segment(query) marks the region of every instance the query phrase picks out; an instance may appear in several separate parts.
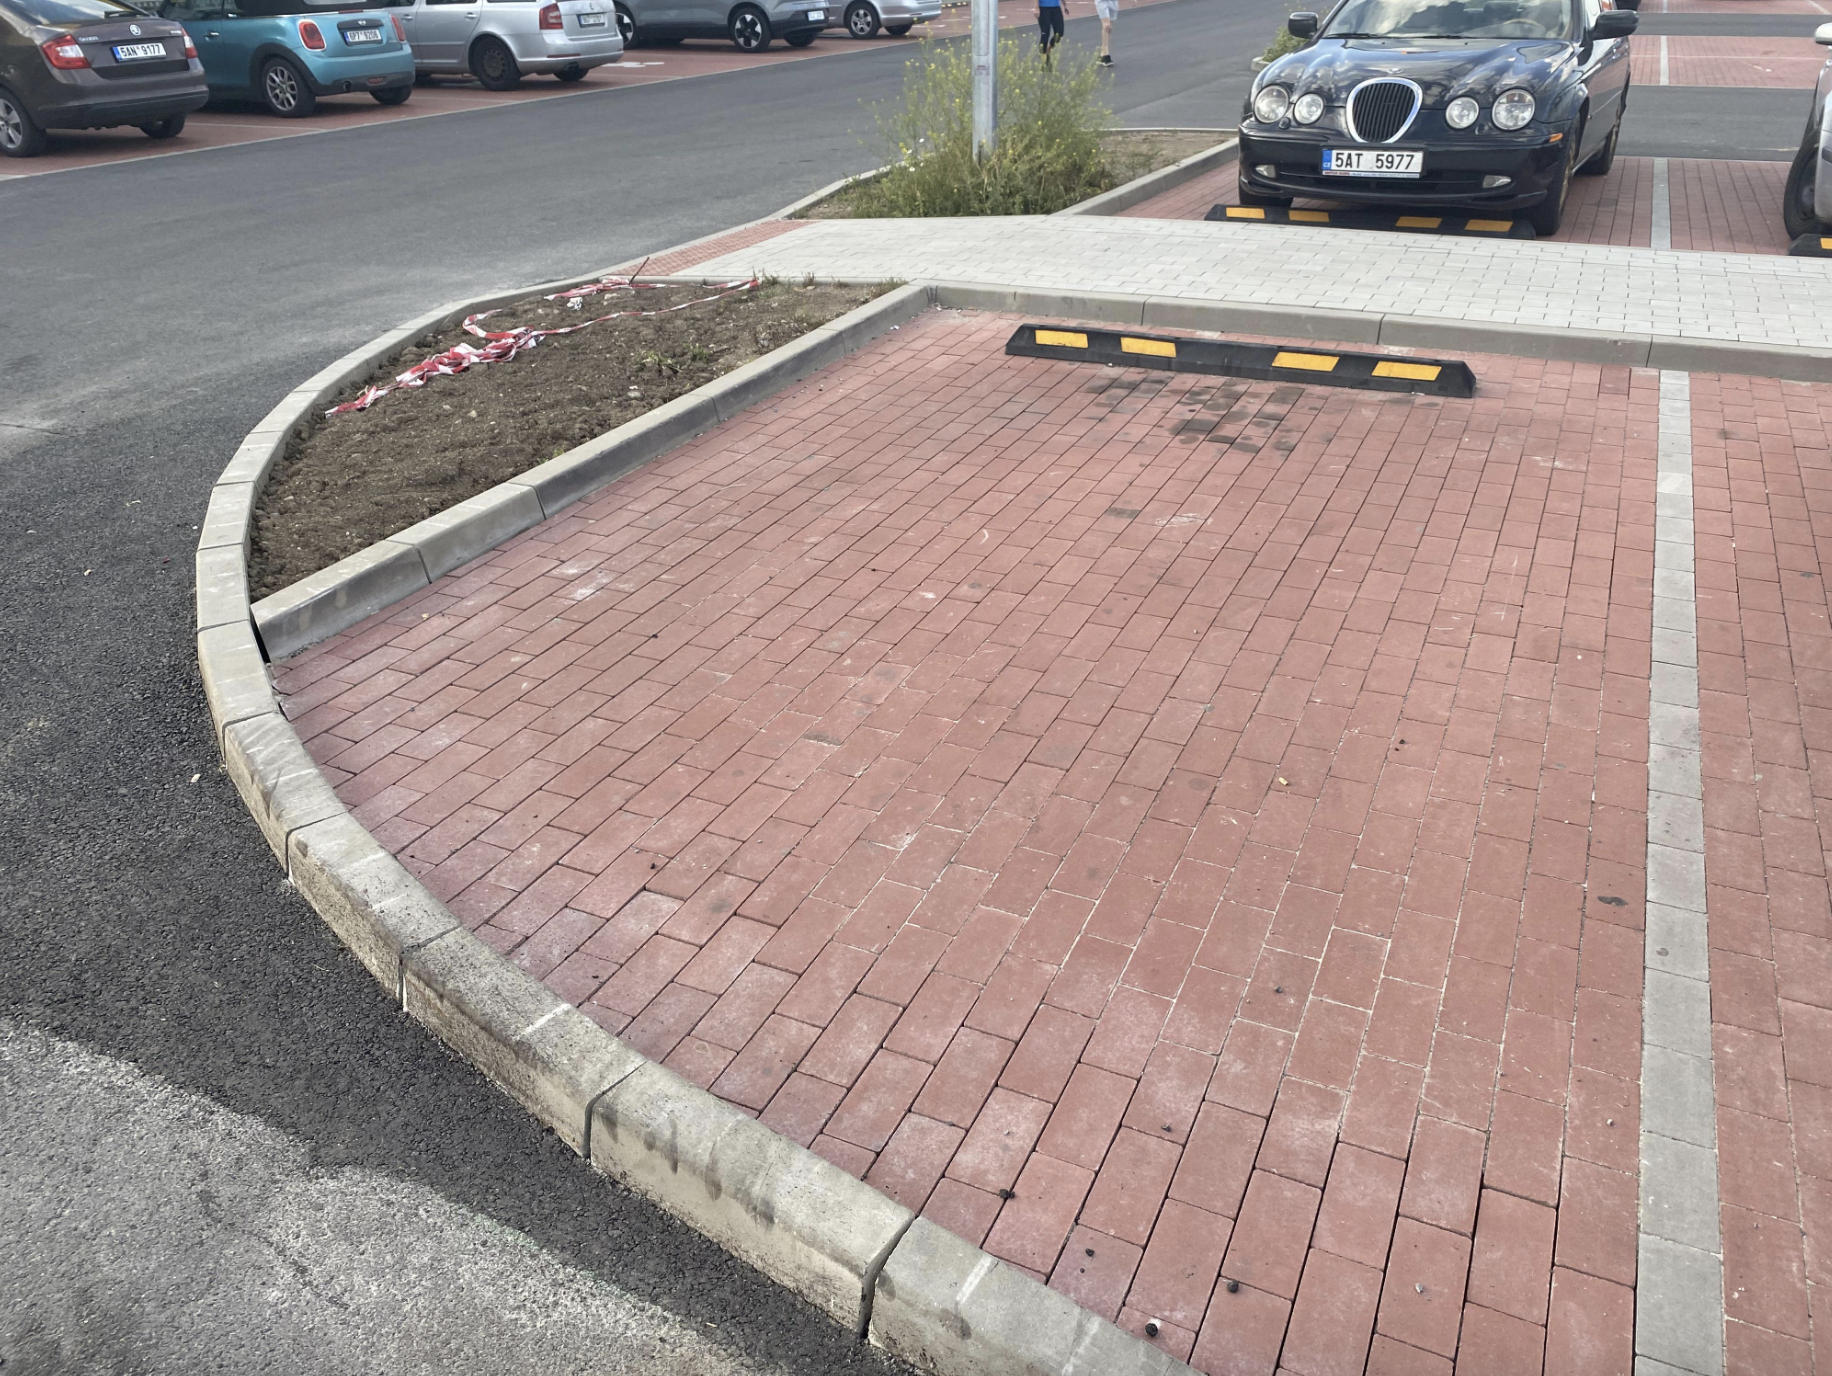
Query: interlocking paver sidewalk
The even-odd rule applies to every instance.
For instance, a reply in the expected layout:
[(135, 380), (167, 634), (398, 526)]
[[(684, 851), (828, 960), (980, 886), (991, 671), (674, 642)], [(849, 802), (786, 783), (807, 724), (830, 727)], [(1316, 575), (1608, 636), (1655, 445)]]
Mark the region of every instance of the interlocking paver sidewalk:
[(1632, 1336), (1656, 377), (1627, 369), (1476, 358), (1481, 394), (1468, 402), (1090, 367), (1003, 355), (1012, 318), (936, 312), (627, 478), (363, 626), (278, 667), (289, 714), (356, 814), (480, 934), (634, 1045), (1009, 1262), (1212, 1372), (1506, 1370), (1627, 1370)]
[(847, 279), (977, 282), (1042, 291), (1093, 291), (1361, 311), (1508, 325), (1832, 349), (1832, 279), (1817, 260), (1715, 252), (1691, 252), (1552, 241), (1515, 242), (1342, 230), (1110, 217), (825, 221), (699, 265), (714, 276), (763, 271), (790, 278), (809, 273)]

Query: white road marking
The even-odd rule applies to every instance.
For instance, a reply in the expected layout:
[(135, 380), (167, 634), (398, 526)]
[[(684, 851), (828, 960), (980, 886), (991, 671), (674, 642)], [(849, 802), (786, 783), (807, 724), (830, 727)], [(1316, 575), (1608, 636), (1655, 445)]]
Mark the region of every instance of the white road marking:
[(1671, 218), (1668, 159), (1656, 157), (1653, 161), (1652, 174), (1652, 197), (1651, 247), (1658, 249), (1672, 249)]
[(1665, 35), (1660, 38), (1659, 53), (1659, 75), (1658, 84), (1662, 86), (1669, 86), (1669, 56), (1668, 39)]

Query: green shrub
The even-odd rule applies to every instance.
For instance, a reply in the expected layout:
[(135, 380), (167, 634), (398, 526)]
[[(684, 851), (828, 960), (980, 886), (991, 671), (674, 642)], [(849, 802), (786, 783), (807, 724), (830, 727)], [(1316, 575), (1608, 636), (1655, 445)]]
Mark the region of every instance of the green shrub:
[(1298, 51), (1306, 41), (1290, 33), (1288, 27), (1281, 26), (1272, 42), (1262, 55), (1264, 61), (1268, 64), (1287, 54)]
[(1102, 98), (1101, 76), (1092, 54), (1056, 50), (1052, 67), (1044, 67), (1033, 44), (1002, 37), (997, 52), (999, 106), (995, 155), (982, 163), (974, 160), (972, 144), (972, 60), (967, 43), (925, 43), (907, 65), (902, 100), (878, 107), (879, 130), (891, 170), (853, 190), (853, 213), (862, 216), (948, 216), (1051, 213), (1117, 184), (1102, 151), (1102, 138), (1114, 121)]

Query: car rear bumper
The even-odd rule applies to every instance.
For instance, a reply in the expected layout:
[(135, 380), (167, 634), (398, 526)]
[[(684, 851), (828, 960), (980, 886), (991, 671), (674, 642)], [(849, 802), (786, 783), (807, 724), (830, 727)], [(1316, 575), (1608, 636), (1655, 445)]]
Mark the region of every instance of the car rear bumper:
[(886, 23), (909, 23), (928, 22), (939, 18), (943, 7), (937, 2), (925, 3), (921, 0), (875, 0), (881, 20)]
[(42, 127), (60, 129), (100, 128), (151, 123), (201, 108), (210, 97), (201, 66), (194, 70), (158, 76), (107, 80), (89, 71), (59, 72), (58, 76), (78, 79), (58, 82), (57, 99), (29, 107), (33, 120)]
[(622, 41), (613, 21), (605, 36), (581, 37), (567, 32), (543, 31), (537, 33), (497, 34), (509, 48), (523, 72), (544, 73), (575, 68), (591, 68), (620, 61), (624, 50)]
[(316, 95), (326, 95), (391, 89), (413, 83), (415, 72), (411, 50), (404, 45), (385, 52), (331, 57), (309, 56), (305, 62), (307, 81)]
[[(1548, 143), (1542, 130), (1533, 141), (1453, 145), (1403, 138), (1394, 148), (1423, 150), (1423, 175), (1417, 179), (1388, 179), (1332, 176), (1320, 172), (1324, 146), (1355, 146), (1339, 133), (1301, 133), (1294, 129), (1268, 134), (1247, 126), (1240, 130), (1240, 175), (1244, 187), (1264, 195), (1306, 197), (1361, 205), (1466, 206), (1472, 209), (1511, 210), (1538, 204), (1555, 186), (1563, 165), (1565, 142)], [(1484, 177), (1507, 176), (1508, 184), (1484, 190)], [(1258, 170), (1268, 164), (1276, 169), (1271, 176)]]

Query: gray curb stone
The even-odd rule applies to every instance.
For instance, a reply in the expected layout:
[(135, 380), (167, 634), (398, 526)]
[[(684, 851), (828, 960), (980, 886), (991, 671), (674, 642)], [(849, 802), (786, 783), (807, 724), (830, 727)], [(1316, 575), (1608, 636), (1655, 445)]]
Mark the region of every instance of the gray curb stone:
[[(343, 806), (278, 708), (247, 598), (244, 554), (254, 498), (289, 437), (312, 410), (430, 327), (535, 288), (442, 308), (345, 357), (288, 395), (236, 452), (213, 499), (243, 518), (213, 521), (198, 551), (199, 664), (228, 771), (298, 891), (400, 1004), (601, 1170), (628, 1184), (824, 1311), (935, 1372), (1172, 1373), (1189, 1368), (1007, 1266), (915, 1219), (908, 1209), (638, 1054), (473, 936)], [(577, 450), (573, 469), (545, 464), (435, 529), (406, 533), (310, 590), (287, 589), (303, 623), (428, 581), (428, 569), (461, 557), (468, 545), (540, 512), (551, 513), (641, 461), (596, 441)], [(881, 296), (875, 329), (849, 315), (818, 331), (776, 376), (784, 386), (929, 305), (935, 293), (921, 285)], [(720, 407), (702, 396), (682, 410), (693, 419), (653, 423), (633, 451), (652, 457), (718, 420)], [(916, 1303), (919, 1280), (939, 1278), (937, 1235), (948, 1240), (950, 1273), (993, 1278), (930, 1303)], [(754, 376), (739, 382), (754, 398), (765, 386)]]
[(1058, 215), (1091, 215), (1112, 216), (1238, 159), (1238, 139), (1230, 137), (1173, 164), (1145, 174), (1125, 184), (1054, 213)]

